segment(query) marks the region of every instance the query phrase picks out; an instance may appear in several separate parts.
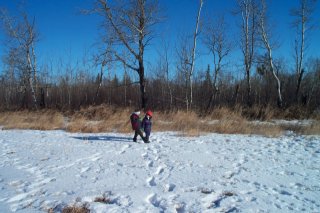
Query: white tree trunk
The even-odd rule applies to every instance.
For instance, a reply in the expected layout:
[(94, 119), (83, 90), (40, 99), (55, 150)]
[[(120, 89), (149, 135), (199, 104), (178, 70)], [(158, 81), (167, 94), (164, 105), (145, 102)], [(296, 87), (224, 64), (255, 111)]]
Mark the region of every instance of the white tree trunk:
[(195, 54), (197, 42), (198, 32), (200, 17), (201, 11), (203, 4), (203, 0), (200, 0), (200, 5), (198, 11), (196, 22), (196, 25), (194, 33), (193, 41), (192, 56), (191, 63), (190, 78), (190, 104), (189, 102), (190, 107), (191, 107), (193, 100), (193, 76), (195, 60)]
[(281, 87), (281, 83), (275, 71), (274, 65), (273, 63), (272, 48), (271, 48), (267, 32), (266, 31), (266, 21), (265, 23), (266, 15), (266, 5), (264, 1), (265, 0), (262, 0), (262, 7), (260, 13), (259, 22), (261, 37), (265, 47), (268, 53), (268, 60), (270, 68), (270, 70), (277, 84), (278, 106), (280, 107), (282, 106), (282, 102)]

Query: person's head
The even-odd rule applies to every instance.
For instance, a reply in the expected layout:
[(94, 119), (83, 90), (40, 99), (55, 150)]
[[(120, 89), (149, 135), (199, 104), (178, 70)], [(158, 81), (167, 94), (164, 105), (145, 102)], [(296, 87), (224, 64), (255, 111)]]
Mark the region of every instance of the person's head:
[(146, 116), (149, 118), (152, 118), (153, 113), (151, 112), (153, 111), (149, 110), (146, 112)]
[(137, 115), (140, 115), (140, 109), (135, 109), (133, 113)]

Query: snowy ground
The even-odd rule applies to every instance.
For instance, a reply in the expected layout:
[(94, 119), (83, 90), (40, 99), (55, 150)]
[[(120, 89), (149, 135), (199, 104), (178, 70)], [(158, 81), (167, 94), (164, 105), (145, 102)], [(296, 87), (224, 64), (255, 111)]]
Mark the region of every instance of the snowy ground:
[[(301, 136), (289, 133), (279, 138), (269, 138), (257, 136), (210, 134), (199, 137), (183, 137), (173, 132), (156, 133), (152, 135), (150, 144), (136, 143), (131, 142), (131, 134), (104, 133), (100, 134), (75, 134), (62, 131), (0, 130), (0, 212), (44, 212), (51, 208), (58, 212), (67, 205), (86, 203), (92, 212), (303, 212), (320, 212), (320, 136)], [(109, 199), (109, 203), (94, 202), (94, 200), (104, 196)]]

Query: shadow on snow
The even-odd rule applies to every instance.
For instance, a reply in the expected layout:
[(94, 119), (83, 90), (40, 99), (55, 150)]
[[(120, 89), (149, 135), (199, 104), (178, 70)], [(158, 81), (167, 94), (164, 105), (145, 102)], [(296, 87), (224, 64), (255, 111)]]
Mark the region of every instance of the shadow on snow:
[(81, 137), (73, 137), (73, 138), (81, 140), (90, 141), (110, 141), (114, 142), (112, 141), (123, 142), (132, 142), (132, 138), (128, 137), (111, 136), (83, 136)]

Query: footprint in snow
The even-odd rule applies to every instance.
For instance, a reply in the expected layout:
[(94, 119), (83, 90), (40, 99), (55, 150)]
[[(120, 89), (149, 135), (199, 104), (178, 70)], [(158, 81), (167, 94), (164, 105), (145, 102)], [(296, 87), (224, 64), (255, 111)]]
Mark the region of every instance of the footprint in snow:
[(147, 161), (146, 166), (149, 167), (153, 167), (154, 162), (150, 160), (151, 161)]
[(172, 192), (176, 186), (175, 184), (169, 183), (170, 184), (166, 184), (164, 187), (164, 191), (167, 192)]
[[(220, 208), (222, 204), (222, 201), (229, 198), (230, 197), (235, 196), (236, 194), (232, 192), (223, 192), (219, 193), (212, 193), (208, 194), (205, 198), (202, 199), (204, 207), (208, 209), (215, 208)], [(237, 210), (232, 208), (235, 208), (233, 207), (228, 207), (226, 208), (231, 208), (227, 211), (223, 211), (226, 212), (231, 212)], [(233, 209), (232, 210), (232, 211), (229, 210)]]
[(149, 158), (148, 157), (148, 153), (143, 153), (141, 156), (145, 159)]
[(86, 172), (90, 170), (90, 167), (84, 167), (83, 169), (82, 167), (80, 173), (82, 173)]
[(7, 184), (14, 187), (17, 187), (26, 186), (25, 182), (21, 180), (14, 180), (16, 181), (11, 181)]
[(122, 148), (120, 152), (118, 153), (121, 154), (125, 153), (126, 149), (130, 148), (132, 146), (129, 144), (122, 146)]
[(165, 208), (163, 207), (166, 202), (165, 200), (160, 197), (157, 197), (159, 196), (155, 193), (151, 193), (153, 194), (148, 195), (146, 199), (146, 203), (147, 202), (151, 204), (155, 207), (160, 208), (163, 210), (165, 210)]
[(162, 166), (160, 166), (156, 169), (158, 170), (154, 173), (157, 175), (161, 174), (164, 170), (164, 167)]
[(152, 176), (147, 179), (147, 184), (150, 186), (155, 186), (156, 185), (155, 180), (156, 179)]
[(150, 151), (150, 148), (148, 147), (143, 148), (147, 151)]

